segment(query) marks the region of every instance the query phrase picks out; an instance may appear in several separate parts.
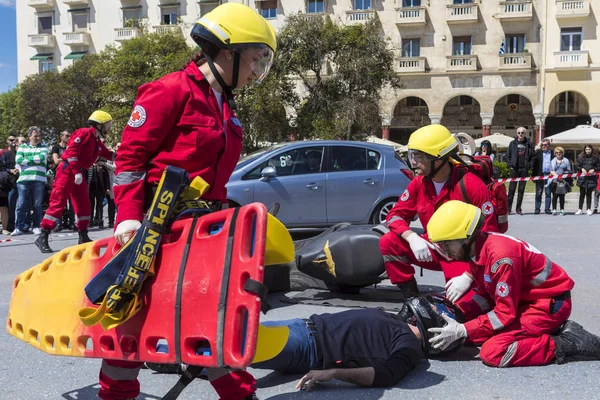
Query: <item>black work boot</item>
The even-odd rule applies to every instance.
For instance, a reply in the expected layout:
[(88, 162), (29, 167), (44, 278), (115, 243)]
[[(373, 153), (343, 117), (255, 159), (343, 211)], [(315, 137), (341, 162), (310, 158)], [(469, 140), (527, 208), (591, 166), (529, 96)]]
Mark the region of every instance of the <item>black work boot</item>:
[(397, 285), (397, 286), (400, 290), (405, 298), (407, 299), (420, 296), (420, 292), (416, 281), (414, 278), (409, 281), (404, 283), (398, 284)]
[(78, 230), (79, 237), (78, 244), (81, 244), (85, 243), (92, 242), (88, 235), (88, 230), (86, 229), (82, 230)]
[(48, 230), (42, 229), (40, 234), (35, 241), (36, 246), (39, 248), (42, 253), (53, 253), (53, 251), (50, 247), (48, 242), (50, 233), (52, 233)]
[(572, 361), (600, 360), (600, 337), (597, 336), (587, 331), (580, 325), (573, 321), (569, 320), (560, 328), (559, 336), (551, 336), (555, 344), (555, 354), (557, 363), (561, 364)]

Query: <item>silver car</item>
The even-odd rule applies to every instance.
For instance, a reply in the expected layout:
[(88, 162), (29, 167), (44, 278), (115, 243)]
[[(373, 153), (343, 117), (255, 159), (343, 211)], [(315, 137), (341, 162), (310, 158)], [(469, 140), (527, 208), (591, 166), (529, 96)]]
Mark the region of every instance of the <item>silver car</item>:
[(288, 228), (325, 227), (341, 222), (362, 223), (382, 223), (393, 206), (412, 178), (412, 172), (390, 146), (354, 141), (321, 140), (282, 143), (260, 150), (241, 159), (235, 169), (227, 186), (229, 203), (234, 206), (243, 205), (259, 201), (268, 207), (276, 202), (281, 205), (277, 216)]

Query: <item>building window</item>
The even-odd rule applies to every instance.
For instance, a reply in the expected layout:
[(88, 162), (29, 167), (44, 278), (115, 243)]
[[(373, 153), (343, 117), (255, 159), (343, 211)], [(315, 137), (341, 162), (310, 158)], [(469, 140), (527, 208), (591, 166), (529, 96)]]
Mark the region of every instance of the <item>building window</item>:
[(525, 34), (519, 34), (517, 35), (507, 35), (505, 41), (506, 39), (506, 53), (523, 53), (525, 48)]
[(53, 19), (51, 15), (39, 15), (38, 18), (38, 33), (41, 34), (52, 34), (53, 32)]
[(402, 3), (402, 7), (417, 7), (421, 6), (421, 0), (403, 0)]
[(139, 27), (139, 23), (141, 18), (141, 8), (135, 8), (131, 9), (123, 9), (123, 26), (126, 27)]
[(72, 15), (73, 32), (87, 32), (88, 28), (88, 16), (87, 12), (81, 12), (83, 13), (77, 12), (73, 12)]
[(582, 27), (576, 28), (561, 28), (561, 51), (577, 51), (581, 50), (582, 40)]
[(177, 25), (178, 15), (178, 7), (163, 7), (161, 10), (161, 21), (162, 25)]
[(453, 4), (469, 4), (473, 3), (473, 0), (453, 0)]
[(200, 2), (200, 16), (203, 16), (208, 13), (215, 9), (216, 7), (220, 5), (220, 2), (216, 1), (212, 2)]
[(458, 56), (467, 55), (471, 55), (471, 36), (465, 36), (463, 37), (453, 37), (453, 55)]
[(579, 94), (568, 91), (560, 93), (557, 106), (556, 114), (561, 116), (576, 115), (578, 114), (579, 98)]
[(372, 8), (371, 1), (372, 0), (355, 0), (355, 10), (368, 10)]
[(510, 94), (506, 96), (507, 102), (507, 104), (521, 104), (521, 96), (517, 94)]
[(51, 72), (54, 70), (54, 66), (52, 58), (47, 60), (40, 60), (39, 63), (39, 73), (42, 74), (46, 72)]
[(473, 101), (474, 99), (470, 96), (466, 96), (462, 95), (460, 96), (459, 97), (459, 105), (462, 106), (473, 105)]
[(324, 1), (322, 0), (307, 0), (307, 13), (324, 13)]
[(402, 57), (420, 57), (420, 39), (405, 39), (403, 40), (402, 41)]
[(260, 10), (260, 15), (261, 15), (266, 19), (273, 19), (277, 17), (277, 0), (269, 0), (265, 1), (261, 1), (259, 4)]

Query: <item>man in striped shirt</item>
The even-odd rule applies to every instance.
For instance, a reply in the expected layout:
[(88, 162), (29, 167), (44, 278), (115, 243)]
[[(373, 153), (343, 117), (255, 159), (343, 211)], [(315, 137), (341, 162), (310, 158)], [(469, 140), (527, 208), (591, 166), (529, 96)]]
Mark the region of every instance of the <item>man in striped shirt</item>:
[(41, 233), (40, 224), (43, 214), (43, 201), (46, 182), (48, 147), (41, 145), (41, 138), (40, 127), (33, 126), (28, 129), (29, 143), (20, 145), (17, 151), (15, 160), (17, 168), (21, 170), (17, 183), (18, 196), (17, 207), (17, 215), (16, 228), (11, 235), (16, 236), (24, 233), (28, 214), (32, 203), (33, 203), (33, 209), (32, 232), (37, 235)]

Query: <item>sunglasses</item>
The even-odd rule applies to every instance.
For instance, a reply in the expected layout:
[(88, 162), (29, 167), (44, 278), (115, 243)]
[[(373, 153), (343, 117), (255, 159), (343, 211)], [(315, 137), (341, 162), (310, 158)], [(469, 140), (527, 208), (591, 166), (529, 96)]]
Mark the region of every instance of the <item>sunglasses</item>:
[(517, 134), (523, 134), (526, 132), (522, 131), (517, 131)]
[(548, 144), (543, 144), (540, 146), (544, 147), (548, 147)]
[(562, 152), (555, 152), (556, 155), (564, 154)]
[(13, 142), (17, 139), (13, 138), (14, 139), (9, 138), (7, 140), (11, 142)]

